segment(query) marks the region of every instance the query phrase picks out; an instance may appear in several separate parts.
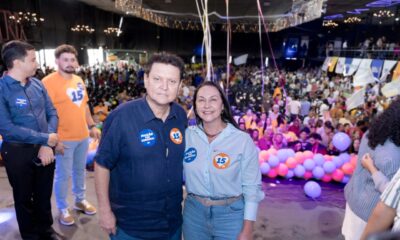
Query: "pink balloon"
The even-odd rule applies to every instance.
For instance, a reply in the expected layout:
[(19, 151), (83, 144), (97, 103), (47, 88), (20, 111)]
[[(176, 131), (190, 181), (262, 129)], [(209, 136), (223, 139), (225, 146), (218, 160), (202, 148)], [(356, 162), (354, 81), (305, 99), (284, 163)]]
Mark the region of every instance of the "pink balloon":
[(261, 150), (263, 151), (260, 151), (259, 155), (259, 159), (263, 159), (264, 161), (268, 161), (269, 156), (269, 152), (265, 150)]
[(303, 154), (304, 159), (313, 159), (313, 155), (315, 155), (310, 151), (304, 151)]
[(270, 170), (267, 175), (267, 176), (271, 178), (275, 178), (278, 174), (276, 168), (274, 168), (270, 169)]
[(298, 162), (299, 161), (295, 158), (291, 157), (289, 157), (286, 161), (287, 168), (288, 167), (292, 169), (293, 169), (297, 166)]
[(344, 174), (342, 170), (338, 169), (336, 169), (332, 174), (333, 181), (334, 180), (338, 182), (341, 182), (344, 176)]
[(326, 182), (330, 182), (332, 180), (332, 176), (329, 174), (325, 174), (321, 179), (321, 181)]
[(284, 177), (285, 177), (288, 172), (288, 168), (285, 164), (281, 163), (280, 163), (278, 167), (278, 175)]
[(308, 180), (309, 179), (313, 177), (313, 175), (311, 171), (306, 171), (304, 174), (304, 179)]
[(354, 168), (355, 168), (357, 164), (358, 156), (356, 155), (351, 155), (350, 163), (352, 164)]
[(354, 168), (352, 164), (348, 162), (348, 163), (343, 164), (342, 169), (343, 173), (348, 175), (352, 175), (354, 171)]
[(328, 155), (324, 155), (325, 160), (328, 161), (332, 161), (333, 157), (333, 156)]
[(271, 148), (266, 151), (269, 152), (269, 155), (276, 155), (277, 154), (277, 150), (273, 148)]
[(295, 155), (295, 157), (294, 157), (297, 161), (298, 163), (302, 164), (304, 161), (305, 160), (303, 152), (296, 152)]

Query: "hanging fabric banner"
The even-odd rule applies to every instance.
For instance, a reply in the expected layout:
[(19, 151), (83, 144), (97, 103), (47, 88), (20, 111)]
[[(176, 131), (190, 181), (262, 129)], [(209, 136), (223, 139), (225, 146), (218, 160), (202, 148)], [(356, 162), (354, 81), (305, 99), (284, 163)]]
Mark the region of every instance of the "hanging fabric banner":
[(372, 73), (374, 77), (374, 78), (379, 79), (381, 74), (384, 62), (384, 60), (378, 59), (374, 59), (373, 61), (372, 59), (371, 66), (370, 65)]
[(343, 57), (340, 57), (337, 62), (335, 72), (337, 74), (343, 74), (345, 69), (345, 60), (347, 60)]
[(327, 57), (324, 62), (321, 68), (323, 72), (324, 70), (326, 72), (328, 70), (328, 66), (330, 62), (331, 58), (332, 57)]
[(400, 60), (397, 64), (396, 68), (394, 69), (393, 74), (392, 81), (399, 80), (400, 80)]
[(345, 63), (345, 69), (344, 76), (350, 76), (354, 74), (357, 70), (360, 64), (362, 59), (358, 58), (346, 58)]
[(336, 64), (338, 60), (338, 57), (332, 57), (329, 64), (329, 72), (333, 72), (335, 68)]
[(357, 71), (353, 78), (353, 86), (355, 87), (360, 86), (364, 86), (370, 83), (374, 83), (375, 81), (375, 79), (372, 73), (371, 66), (372, 59), (362, 59)]
[(390, 73), (394, 66), (396, 65), (397, 61), (393, 60), (385, 60), (382, 71), (381, 78), (380, 76), (380, 81), (385, 81), (387, 77)]

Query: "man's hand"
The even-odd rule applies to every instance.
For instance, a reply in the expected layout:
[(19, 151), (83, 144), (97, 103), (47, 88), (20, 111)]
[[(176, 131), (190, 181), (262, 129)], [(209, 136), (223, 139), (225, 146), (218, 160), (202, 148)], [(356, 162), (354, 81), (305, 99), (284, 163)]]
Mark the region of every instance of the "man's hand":
[(99, 224), (102, 229), (108, 234), (111, 235), (109, 234), (115, 235), (116, 233), (116, 220), (115, 216), (111, 210), (104, 210), (100, 209), (99, 214)]
[(58, 135), (55, 133), (50, 133), (48, 139), (47, 144), (51, 147), (57, 146), (56, 145), (58, 141)]
[(90, 132), (90, 137), (94, 138), (96, 140), (100, 140), (101, 134), (100, 130), (98, 128), (94, 127), (91, 128), (89, 134)]
[(54, 163), (54, 154), (52, 148), (51, 148), (47, 146), (41, 146), (39, 150), (38, 155), (37, 157), (42, 160), (42, 165), (45, 166), (51, 164), (53, 161)]
[(64, 155), (64, 150), (69, 147), (65, 146), (61, 141), (59, 142), (58, 142), (55, 148), (55, 152), (58, 154)]

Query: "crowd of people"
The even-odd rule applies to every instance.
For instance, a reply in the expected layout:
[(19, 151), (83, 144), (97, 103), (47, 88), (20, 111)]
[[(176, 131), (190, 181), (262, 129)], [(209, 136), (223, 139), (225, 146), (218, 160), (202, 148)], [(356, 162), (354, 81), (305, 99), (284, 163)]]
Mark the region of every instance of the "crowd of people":
[[(36, 71), (36, 76), (44, 79), (32, 78), (37, 67), (33, 46), (17, 40), (3, 45), (2, 56), (9, 70), (0, 82), (0, 132), (4, 140), (1, 152), (13, 191), (20, 233), (23, 239), (57, 239), (53, 230), (50, 200), (53, 178), (60, 224), (74, 225), (66, 199), (68, 192), (67, 181), (72, 177), (75, 200), (74, 207), (88, 215), (97, 214), (97, 209), (85, 199), (85, 163), (89, 137), (101, 139), (95, 159), (95, 179), (98, 202), (100, 226), (113, 239), (131, 239), (142, 238), (179, 240), (183, 231), (184, 239), (208, 239), (222, 236), (231, 239), (250, 239), (259, 203), (264, 197), (262, 190), (258, 156), (259, 150), (290, 148), (294, 150), (333, 155), (341, 154), (331, 141), (338, 131), (348, 134), (353, 142), (347, 151), (360, 155), (357, 169), (346, 189), (347, 204), (343, 233), (347, 239), (359, 239), (364, 229), (369, 233), (377, 230), (366, 223), (385, 188), (398, 169), (397, 161), (380, 158), (386, 144), (398, 151), (399, 145), (397, 119), (399, 102), (382, 96), (379, 85), (368, 86), (363, 105), (349, 110), (346, 103), (354, 89), (350, 78), (325, 73), (318, 69), (300, 69), (295, 72), (268, 68), (264, 71), (256, 66), (230, 66), (229, 76), (223, 66), (214, 67), (211, 81), (207, 81), (205, 71), (184, 64), (179, 57), (166, 53), (154, 54), (146, 66), (112, 65), (77, 68), (77, 52), (71, 45), (60, 45), (55, 52), (57, 70)], [(182, 214), (182, 173), (185, 173), (187, 196)], [(367, 206), (356, 199), (361, 194), (372, 196)], [(387, 189), (381, 199), (386, 203), (393, 191)], [(359, 224), (357, 230), (345, 228), (355, 221)], [(398, 202), (391, 201), (390, 207), (397, 208)], [(398, 155), (394, 150), (390, 155), (394, 160)], [(366, 180), (370, 184), (360, 188)], [(397, 183), (390, 183), (391, 190)]]

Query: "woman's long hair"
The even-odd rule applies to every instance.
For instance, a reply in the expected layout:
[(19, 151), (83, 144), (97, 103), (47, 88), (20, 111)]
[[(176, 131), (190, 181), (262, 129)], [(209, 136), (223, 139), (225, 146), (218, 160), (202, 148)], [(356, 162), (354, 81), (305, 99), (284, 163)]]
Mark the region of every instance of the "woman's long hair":
[(383, 145), (386, 141), (386, 140), (390, 139), (395, 145), (400, 147), (400, 98), (397, 98), (384, 112), (379, 115), (371, 122), (368, 134), (368, 145), (374, 150), (379, 144)]
[(196, 118), (196, 120), (198, 124), (202, 124), (202, 120), (201, 119), (197, 113), (196, 101), (197, 99), (198, 92), (202, 87), (209, 86), (216, 88), (218, 91), (222, 100), (224, 108), (221, 114), (221, 117), (224, 122), (232, 124), (235, 127), (240, 130), (238, 125), (234, 119), (232, 115), (231, 109), (228, 101), (221, 87), (217, 84), (211, 81), (205, 81), (200, 86), (199, 85), (195, 91), (193, 101), (193, 107)]

